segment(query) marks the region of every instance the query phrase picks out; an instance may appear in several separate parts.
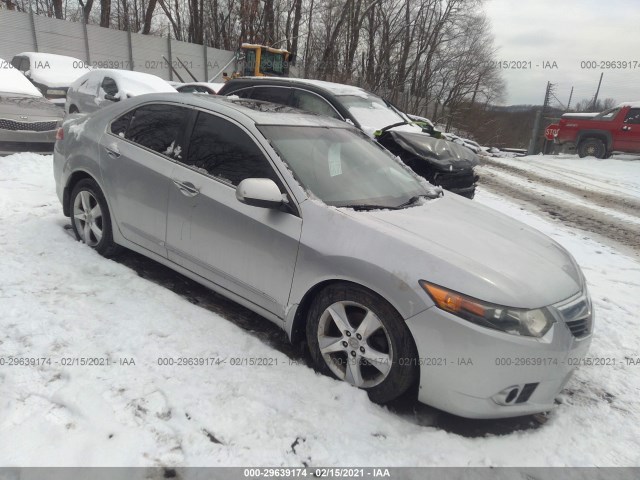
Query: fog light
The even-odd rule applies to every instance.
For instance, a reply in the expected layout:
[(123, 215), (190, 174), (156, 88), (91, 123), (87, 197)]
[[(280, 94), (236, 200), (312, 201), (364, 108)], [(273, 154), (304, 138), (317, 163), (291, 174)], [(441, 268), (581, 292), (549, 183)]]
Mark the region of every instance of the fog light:
[(516, 385), (515, 386), (511, 386), (504, 389), (492, 397), (492, 400), (496, 403), (500, 405), (509, 405), (513, 404), (519, 393), (520, 386)]

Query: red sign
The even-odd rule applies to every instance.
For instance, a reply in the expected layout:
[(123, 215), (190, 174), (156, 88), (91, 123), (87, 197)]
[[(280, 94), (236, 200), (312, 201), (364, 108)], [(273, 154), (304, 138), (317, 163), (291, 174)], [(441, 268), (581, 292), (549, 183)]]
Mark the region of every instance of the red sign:
[(554, 140), (554, 137), (557, 136), (560, 128), (561, 127), (557, 124), (552, 124), (547, 126), (544, 133), (545, 133), (545, 138), (550, 141)]

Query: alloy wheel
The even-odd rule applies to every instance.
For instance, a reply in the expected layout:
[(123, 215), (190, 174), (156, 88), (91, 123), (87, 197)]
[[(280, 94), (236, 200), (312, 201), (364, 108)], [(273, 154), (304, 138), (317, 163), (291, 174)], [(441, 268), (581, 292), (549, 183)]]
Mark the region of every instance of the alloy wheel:
[(86, 190), (81, 190), (74, 199), (73, 214), (76, 230), (84, 243), (89, 246), (94, 247), (100, 243), (103, 235), (103, 217), (102, 210), (97, 200), (93, 194)]
[(370, 388), (383, 382), (388, 376), (392, 366), (393, 359), (393, 351), (392, 344), (389, 334), (376, 314), (365, 306), (352, 301), (339, 301), (326, 308), (320, 318), (317, 335), (318, 345), (323, 358), (330, 370), (340, 379), (360, 388)]

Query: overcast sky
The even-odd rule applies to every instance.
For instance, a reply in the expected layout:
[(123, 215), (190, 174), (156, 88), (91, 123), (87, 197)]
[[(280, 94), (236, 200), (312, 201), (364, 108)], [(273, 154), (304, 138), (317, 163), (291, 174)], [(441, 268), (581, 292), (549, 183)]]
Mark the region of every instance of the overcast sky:
[[(485, 11), (492, 24), (492, 29), (498, 51), (496, 60), (526, 63), (528, 69), (503, 69), (503, 77), (506, 83), (505, 105), (520, 104), (542, 104), (547, 82), (557, 83), (556, 94), (560, 102), (566, 105), (572, 86), (575, 86), (572, 105), (584, 98), (591, 98), (595, 93), (600, 75), (604, 72), (599, 98), (611, 97), (618, 101), (640, 100), (640, 0), (485, 0)], [(619, 70), (600, 68), (600, 61), (627, 61), (636, 67)], [(597, 68), (581, 68), (583, 62), (594, 61)], [(544, 69), (545, 62), (556, 63), (558, 68)]]

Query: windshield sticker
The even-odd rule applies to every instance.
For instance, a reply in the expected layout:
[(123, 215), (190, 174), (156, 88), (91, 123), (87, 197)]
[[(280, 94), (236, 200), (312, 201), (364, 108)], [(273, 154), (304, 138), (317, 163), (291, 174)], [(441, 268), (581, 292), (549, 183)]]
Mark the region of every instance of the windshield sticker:
[(331, 177), (337, 176), (342, 174), (342, 169), (340, 153), (340, 144), (335, 144), (330, 147), (328, 152), (329, 168), (329, 172)]

